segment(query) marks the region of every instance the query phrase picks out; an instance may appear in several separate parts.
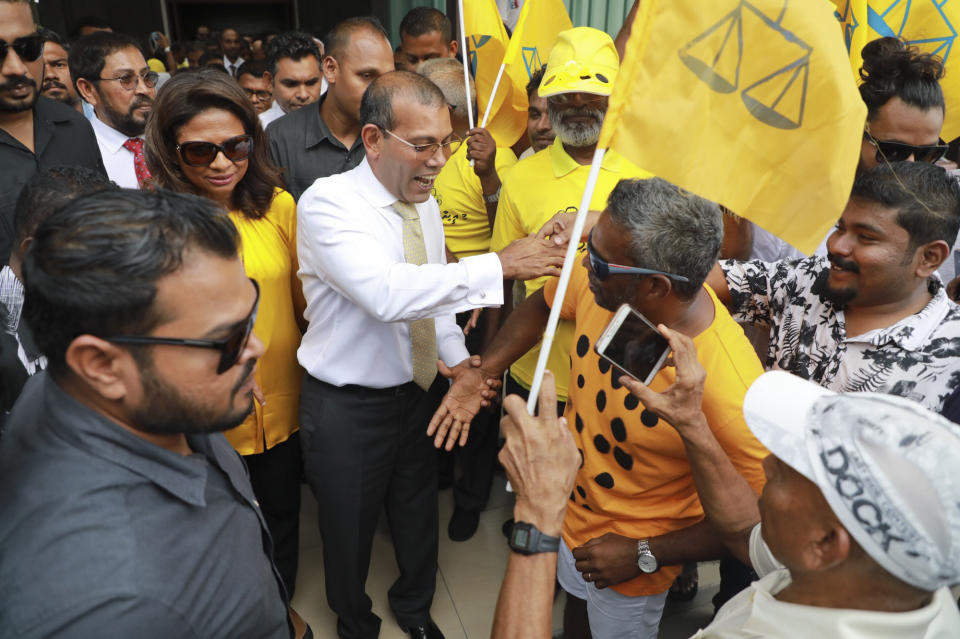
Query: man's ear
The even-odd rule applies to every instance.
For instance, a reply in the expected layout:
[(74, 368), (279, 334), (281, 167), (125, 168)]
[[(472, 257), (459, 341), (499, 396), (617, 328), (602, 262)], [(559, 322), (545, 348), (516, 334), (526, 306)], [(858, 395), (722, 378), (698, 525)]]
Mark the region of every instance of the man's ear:
[(323, 57), (321, 64), (321, 71), (328, 84), (335, 84), (340, 70), (338, 61), (331, 55), (328, 55)]
[(820, 531), (819, 538), (813, 540), (803, 554), (805, 568), (812, 571), (828, 570), (844, 562), (850, 557), (853, 542), (848, 530), (838, 521), (834, 520), (831, 524), (824, 526)]
[(364, 144), (367, 156), (376, 159), (380, 157), (382, 144), (384, 143), (384, 138), (383, 133), (377, 125), (373, 124), (365, 124), (361, 131), (361, 138)]
[(449, 52), (449, 57), (455, 57), (459, 49), (459, 42), (456, 40), (452, 40), (449, 44), (448, 48)]
[(948, 257), (952, 249), (944, 240), (937, 240), (917, 248), (918, 263), (916, 273), (918, 277), (925, 278), (933, 274)]
[(76, 81), (76, 88), (82, 99), (92, 106), (96, 107), (99, 103), (99, 97), (96, 88), (93, 83), (85, 78), (78, 78)]
[(87, 334), (76, 337), (70, 344), (65, 354), (65, 361), (75, 376), (107, 400), (116, 401), (124, 399), (131, 391), (129, 386), (131, 377), (137, 369), (136, 364), (129, 352), (103, 339)]
[(272, 74), (268, 71), (264, 71), (263, 77), (266, 81), (271, 87), (274, 87), (274, 78)]

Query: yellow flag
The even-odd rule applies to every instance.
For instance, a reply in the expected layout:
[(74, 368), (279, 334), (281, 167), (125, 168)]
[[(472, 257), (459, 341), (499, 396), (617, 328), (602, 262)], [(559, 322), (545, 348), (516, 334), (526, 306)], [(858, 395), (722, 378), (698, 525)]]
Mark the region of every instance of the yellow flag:
[[(463, 0), (463, 20), (469, 53), (469, 61), (477, 89), (478, 117), (477, 122), (481, 122), (508, 45), (508, 37), (494, 0)], [(510, 136), (512, 127), (508, 118), (504, 124), (498, 114), (504, 104), (511, 96), (509, 83), (504, 86), (502, 82), (491, 108), (491, 114), (486, 126), (500, 146), (511, 146), (516, 138), (506, 144), (502, 138)]]
[(944, 60), (946, 75), (941, 83), (946, 103), (946, 115), (943, 127), (942, 137), (949, 141), (960, 135), (960, 52), (952, 52), (960, 24), (960, 0), (831, 0), (836, 6), (835, 15), (840, 22), (853, 70), (856, 75), (862, 65), (861, 51), (867, 43), (877, 38), (891, 36), (903, 39), (923, 52), (938, 55)]
[(634, 23), (621, 70), (614, 85), (599, 144), (601, 148), (612, 148), (653, 173), (706, 198), (722, 204), (810, 254), (842, 213), (852, 186), (867, 112), (848, 69), (847, 53), (837, 33), (832, 3), (822, 0), (643, 0)]

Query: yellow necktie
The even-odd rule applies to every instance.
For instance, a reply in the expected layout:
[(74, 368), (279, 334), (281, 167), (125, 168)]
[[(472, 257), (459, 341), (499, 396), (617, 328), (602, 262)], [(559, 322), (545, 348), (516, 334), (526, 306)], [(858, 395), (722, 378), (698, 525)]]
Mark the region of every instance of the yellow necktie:
[[(409, 322), (411, 341), (414, 382), (423, 390), (427, 390), (433, 382), (437, 372), (436, 362), (438, 358), (437, 341), (434, 318), (425, 318)], [(405, 261), (410, 264), (422, 265), (427, 263), (427, 257), (419, 215), (415, 207), (408, 203), (397, 201), (392, 207), (402, 216), (402, 230)]]

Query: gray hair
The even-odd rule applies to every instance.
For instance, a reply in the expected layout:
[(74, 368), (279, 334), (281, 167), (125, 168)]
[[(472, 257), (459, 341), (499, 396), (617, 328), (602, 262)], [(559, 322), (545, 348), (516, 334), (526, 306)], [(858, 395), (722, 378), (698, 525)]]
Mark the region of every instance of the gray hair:
[(446, 103), (442, 92), (433, 82), (421, 75), (407, 71), (394, 71), (379, 76), (368, 86), (363, 95), (360, 108), (360, 120), (363, 125), (373, 124), (383, 129), (392, 129), (396, 125), (393, 107), (393, 101), (397, 95), (404, 95), (411, 98), (423, 106), (438, 106)]
[(688, 277), (688, 282), (671, 280), (678, 297), (690, 298), (700, 289), (719, 256), (723, 235), (722, 213), (718, 205), (686, 191), (662, 179), (661, 178), (621, 180), (609, 195), (607, 208), (612, 220), (630, 232), (630, 256), (635, 266), (663, 271)]
[[(454, 58), (439, 57), (426, 60), (418, 66), (417, 72), (435, 83), (441, 90), (448, 104), (452, 106), (454, 116), (466, 120), (468, 116), (467, 103), (467, 96), (464, 82), (463, 65)], [(470, 82), (470, 103), (476, 99), (476, 91), (474, 83), (471, 77)]]

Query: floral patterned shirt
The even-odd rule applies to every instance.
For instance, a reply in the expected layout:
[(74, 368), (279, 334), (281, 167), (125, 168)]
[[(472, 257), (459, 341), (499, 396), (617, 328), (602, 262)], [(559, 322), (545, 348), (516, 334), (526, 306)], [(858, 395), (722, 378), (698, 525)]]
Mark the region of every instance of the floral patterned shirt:
[(720, 262), (732, 297), (732, 315), (738, 322), (770, 327), (770, 340), (765, 366), (769, 369), (782, 369), (836, 391), (867, 391), (887, 393), (909, 398), (939, 413), (945, 401), (960, 384), (960, 307), (947, 298), (944, 288), (938, 279), (931, 279), (930, 290), (934, 297), (921, 311), (885, 328), (854, 336), (847, 336), (843, 310), (822, 295), (830, 265), (825, 256), (814, 256), (806, 259), (772, 262), (727, 260)]

